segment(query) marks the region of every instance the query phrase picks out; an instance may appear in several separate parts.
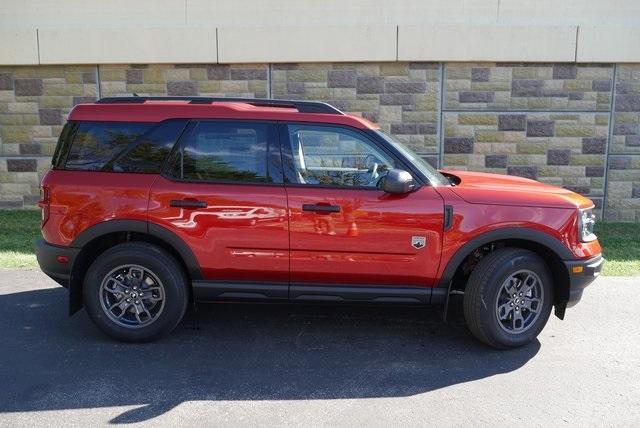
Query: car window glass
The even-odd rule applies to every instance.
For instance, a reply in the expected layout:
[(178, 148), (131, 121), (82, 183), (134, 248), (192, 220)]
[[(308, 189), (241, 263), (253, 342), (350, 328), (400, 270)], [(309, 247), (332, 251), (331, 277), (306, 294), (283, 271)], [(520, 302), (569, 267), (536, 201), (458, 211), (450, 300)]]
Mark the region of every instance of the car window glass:
[(109, 169), (118, 172), (143, 173), (159, 173), (165, 160), (187, 124), (188, 120), (170, 120), (161, 123), (133, 143), (121, 154), (108, 163)]
[(379, 187), (388, 170), (395, 167), (395, 160), (373, 144), (370, 140), (354, 131), (338, 127), (315, 126), (309, 125), (289, 125), (289, 138), (295, 171), (294, 178), (298, 184), (346, 187)]
[(153, 126), (153, 124), (141, 123), (83, 122), (79, 124), (65, 163), (65, 169), (76, 170), (102, 170), (113, 159), (144, 133)]
[(183, 143), (179, 152), (174, 159), (170, 175), (187, 180), (204, 181), (237, 182), (259, 183), (268, 181), (267, 176), (268, 124), (204, 121), (196, 124)]

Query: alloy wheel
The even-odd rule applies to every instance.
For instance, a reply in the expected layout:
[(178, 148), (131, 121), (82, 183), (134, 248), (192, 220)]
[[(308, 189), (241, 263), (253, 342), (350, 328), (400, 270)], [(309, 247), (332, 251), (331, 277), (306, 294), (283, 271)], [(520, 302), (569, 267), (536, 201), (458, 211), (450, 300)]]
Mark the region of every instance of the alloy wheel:
[(140, 328), (148, 326), (157, 320), (163, 311), (165, 303), (165, 290), (163, 284), (153, 272), (139, 265), (131, 264), (119, 266), (108, 273), (104, 278), (101, 284), (99, 294), (101, 307), (110, 320), (120, 326), (128, 328)]

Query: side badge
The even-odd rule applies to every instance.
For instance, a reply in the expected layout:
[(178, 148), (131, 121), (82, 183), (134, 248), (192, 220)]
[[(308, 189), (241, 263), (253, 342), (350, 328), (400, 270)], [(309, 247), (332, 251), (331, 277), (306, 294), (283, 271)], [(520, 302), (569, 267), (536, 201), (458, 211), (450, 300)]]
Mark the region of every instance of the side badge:
[(413, 247), (417, 249), (421, 249), (425, 247), (426, 245), (426, 237), (422, 236), (412, 236), (411, 241), (412, 248)]

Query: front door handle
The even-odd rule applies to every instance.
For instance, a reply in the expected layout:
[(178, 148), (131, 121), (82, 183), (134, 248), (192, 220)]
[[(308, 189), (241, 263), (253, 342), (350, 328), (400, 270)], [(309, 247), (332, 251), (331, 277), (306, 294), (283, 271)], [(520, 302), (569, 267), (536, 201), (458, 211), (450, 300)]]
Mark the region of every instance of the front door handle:
[(208, 204), (204, 201), (190, 199), (185, 199), (181, 200), (170, 200), (170, 206), (173, 207), (185, 208), (189, 209), (206, 208)]
[(309, 211), (319, 213), (338, 213), (341, 211), (341, 207), (337, 205), (321, 204), (303, 204), (302, 211)]

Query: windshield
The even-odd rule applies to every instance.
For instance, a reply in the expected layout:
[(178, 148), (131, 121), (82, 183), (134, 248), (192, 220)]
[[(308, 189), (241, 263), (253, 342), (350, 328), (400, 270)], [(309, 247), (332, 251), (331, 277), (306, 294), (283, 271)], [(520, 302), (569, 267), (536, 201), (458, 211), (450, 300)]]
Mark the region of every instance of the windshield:
[(433, 186), (443, 186), (451, 184), (449, 180), (432, 166), (424, 159), (408, 147), (382, 132), (378, 130), (376, 132), (397, 150), (426, 177)]

